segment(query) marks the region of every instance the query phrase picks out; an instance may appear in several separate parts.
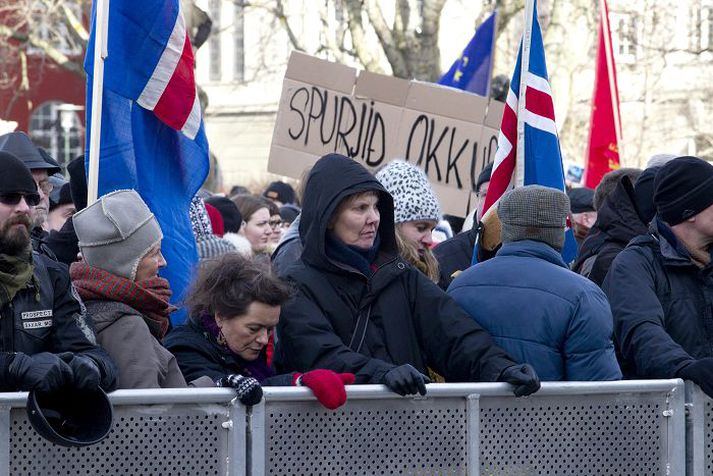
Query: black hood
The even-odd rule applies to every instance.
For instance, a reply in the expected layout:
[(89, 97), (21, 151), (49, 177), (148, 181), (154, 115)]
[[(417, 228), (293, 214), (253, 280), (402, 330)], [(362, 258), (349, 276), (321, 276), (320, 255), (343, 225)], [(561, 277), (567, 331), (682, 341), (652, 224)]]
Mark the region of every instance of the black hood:
[(310, 265), (326, 269), (335, 269), (336, 265), (327, 258), (325, 248), (325, 239), (330, 218), (342, 200), (352, 194), (369, 191), (379, 192), (378, 208), (380, 213), (380, 221), (378, 232), (380, 239), (380, 252), (397, 256), (397, 247), (395, 237), (393, 199), (377, 180), (364, 167), (354, 160), (339, 154), (327, 154), (317, 161), (308, 177), (305, 189), (299, 229), (304, 245), (302, 260)]
[(623, 176), (614, 189), (604, 201), (600, 210), (598, 210), (597, 219), (595, 225), (599, 228), (611, 239), (626, 243), (636, 236), (647, 233), (647, 224), (641, 219), (639, 210), (637, 204), (634, 188), (629, 177)]

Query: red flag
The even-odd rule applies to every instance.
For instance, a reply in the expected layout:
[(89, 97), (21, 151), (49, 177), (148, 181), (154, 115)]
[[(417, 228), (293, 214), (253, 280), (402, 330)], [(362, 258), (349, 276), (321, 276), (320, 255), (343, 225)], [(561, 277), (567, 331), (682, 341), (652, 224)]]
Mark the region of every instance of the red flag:
[(619, 100), (615, 66), (608, 17), (608, 11), (606, 0), (600, 0), (601, 7), (596, 73), (591, 116), (589, 141), (584, 176), (584, 185), (591, 188), (595, 188), (606, 173), (616, 169), (620, 167), (619, 146), (621, 139), (621, 123), (619, 109)]

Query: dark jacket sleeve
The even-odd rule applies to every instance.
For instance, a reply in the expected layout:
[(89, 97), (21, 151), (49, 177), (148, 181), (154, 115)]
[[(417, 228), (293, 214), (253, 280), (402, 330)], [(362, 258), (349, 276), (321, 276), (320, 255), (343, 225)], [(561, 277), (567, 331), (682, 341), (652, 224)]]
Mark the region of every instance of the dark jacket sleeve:
[(625, 361), (635, 362), (637, 376), (643, 378), (675, 378), (679, 370), (694, 360), (683, 348), (674, 341), (664, 328), (664, 312), (656, 293), (656, 272), (650, 252), (638, 247), (628, 247), (615, 258), (604, 282), (603, 287), (610, 303), (614, 321), (614, 334), (617, 345)]
[(348, 346), (344, 345), (319, 307), (300, 289), (290, 301), (283, 306), (278, 327), (278, 338), (276, 342), (276, 364), (281, 371), (294, 371), (305, 372), (319, 368), (329, 369), (339, 373), (344, 372), (355, 373), (357, 383), (381, 383), (384, 374), (396, 366), (390, 363), (354, 352)]
[(98, 346), (95, 333), (91, 319), (75, 288), (71, 283), (68, 271), (64, 265), (56, 263), (50, 263), (47, 258), (47, 267), (54, 285), (54, 299), (53, 314), (54, 318), (52, 340), (52, 349), (57, 353), (68, 351), (92, 358), (99, 368), (101, 373), (101, 387), (106, 391), (111, 391), (116, 388), (117, 374), (117, 368), (112, 360), (105, 350)]
[(421, 346), (426, 352), (428, 365), (451, 382), (463, 382), (496, 381), (505, 368), (517, 364), (506, 352), (494, 344), (491, 335), (481, 327), (447, 294), (418, 271), (413, 270), (409, 279), (414, 280), (413, 308), (418, 334), (421, 341)]
[(58, 261), (68, 265), (76, 261), (79, 252), (78, 239), (73, 224), (72, 217), (69, 217), (63, 226), (59, 231), (53, 230), (46, 239), (46, 245), (55, 255)]

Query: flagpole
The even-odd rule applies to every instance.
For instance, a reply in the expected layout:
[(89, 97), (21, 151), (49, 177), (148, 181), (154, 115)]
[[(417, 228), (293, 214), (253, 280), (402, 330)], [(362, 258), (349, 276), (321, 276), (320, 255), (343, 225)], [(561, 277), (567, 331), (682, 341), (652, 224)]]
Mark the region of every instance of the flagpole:
[(529, 65), (531, 45), (533, 20), (535, 8), (535, 0), (526, 0), (525, 7), (525, 22), (522, 43), (519, 93), (517, 123), (517, 144), (515, 174), (515, 187), (523, 186), (525, 177), (525, 128), (526, 100), (527, 77), (529, 69)]
[(619, 111), (618, 94), (618, 89), (616, 84), (613, 54), (608, 17), (608, 8), (606, 4), (606, 0), (600, 0), (600, 4), (602, 24), (602, 30), (605, 46), (605, 56), (607, 64), (607, 69), (614, 121), (619, 161), (621, 164), (622, 150), (622, 134)]
[(87, 188), (88, 192), (87, 202), (88, 206), (98, 199), (98, 181), (102, 110), (104, 65), (104, 60), (108, 57), (107, 45), (109, 0), (96, 0), (96, 22), (92, 80), (92, 104), (89, 155), (88, 179)]
[(487, 87), (486, 96), (490, 97), (491, 90), (492, 76), (492, 72), (494, 67), (496, 47), (497, 29), (498, 10), (496, 9), (491, 13), (495, 15), (494, 20), (493, 31), (491, 52), (490, 67), (488, 73)]

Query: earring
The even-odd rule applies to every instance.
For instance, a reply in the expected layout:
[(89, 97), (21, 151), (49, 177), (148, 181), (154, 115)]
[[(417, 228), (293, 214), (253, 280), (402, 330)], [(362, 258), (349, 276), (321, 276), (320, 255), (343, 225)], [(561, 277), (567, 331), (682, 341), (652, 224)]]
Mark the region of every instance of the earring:
[(219, 332), (217, 337), (217, 341), (219, 345), (224, 346), (227, 344), (227, 341), (223, 333), (222, 334), (222, 329), (219, 329)]

